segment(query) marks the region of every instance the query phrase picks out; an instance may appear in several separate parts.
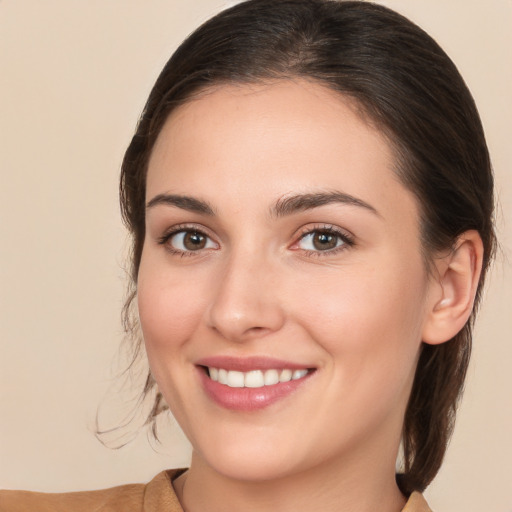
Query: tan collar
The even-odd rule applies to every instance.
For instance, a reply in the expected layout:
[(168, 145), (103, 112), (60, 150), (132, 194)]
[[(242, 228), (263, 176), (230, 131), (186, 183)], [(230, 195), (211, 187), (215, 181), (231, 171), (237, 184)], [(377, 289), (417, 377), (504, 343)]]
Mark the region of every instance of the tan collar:
[(432, 512), (426, 501), (421, 493), (417, 492), (413, 492), (409, 498), (402, 512)]
[(154, 477), (146, 486), (144, 496), (144, 512), (159, 512), (163, 511), (184, 512), (174, 491), (172, 480), (176, 478), (187, 469), (178, 469), (174, 470), (163, 471)]

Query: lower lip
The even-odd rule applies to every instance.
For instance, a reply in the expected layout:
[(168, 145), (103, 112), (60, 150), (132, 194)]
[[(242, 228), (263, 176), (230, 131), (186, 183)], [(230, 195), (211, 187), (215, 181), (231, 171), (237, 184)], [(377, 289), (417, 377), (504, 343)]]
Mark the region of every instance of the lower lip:
[(262, 409), (271, 405), (291, 395), (301, 386), (305, 383), (314, 372), (310, 372), (302, 378), (269, 386), (265, 386), (258, 388), (233, 388), (210, 379), (203, 367), (199, 367), (199, 371), (203, 386), (208, 396), (218, 405), (224, 408), (236, 411), (254, 411)]

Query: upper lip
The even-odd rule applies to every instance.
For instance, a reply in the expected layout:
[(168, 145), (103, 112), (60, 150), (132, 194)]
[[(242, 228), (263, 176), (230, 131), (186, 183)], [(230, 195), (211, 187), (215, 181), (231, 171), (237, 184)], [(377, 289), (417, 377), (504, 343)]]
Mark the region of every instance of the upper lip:
[(287, 369), (294, 370), (314, 368), (311, 365), (296, 363), (284, 360), (263, 356), (253, 356), (244, 358), (229, 356), (213, 356), (203, 358), (197, 361), (195, 365), (245, 372), (252, 370)]

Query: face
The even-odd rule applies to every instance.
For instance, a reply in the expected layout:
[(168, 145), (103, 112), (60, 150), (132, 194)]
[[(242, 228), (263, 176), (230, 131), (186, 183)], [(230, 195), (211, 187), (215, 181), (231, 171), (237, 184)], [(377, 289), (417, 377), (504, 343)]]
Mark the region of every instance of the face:
[(256, 86), (222, 86), (174, 110), (161, 132), (150, 159), (147, 181), (147, 210), (146, 233), (138, 281), (138, 307), (151, 370), (173, 413), (194, 447), (194, 457), (223, 475), (246, 479), (277, 478), (323, 465), (367, 461), (393, 465), (425, 323), (429, 283), (421, 253), (417, 206), (413, 195), (400, 184), (393, 171), (394, 161), (391, 147), (381, 133), (362, 119), (351, 101), (317, 84), (304, 81), (285, 81)]

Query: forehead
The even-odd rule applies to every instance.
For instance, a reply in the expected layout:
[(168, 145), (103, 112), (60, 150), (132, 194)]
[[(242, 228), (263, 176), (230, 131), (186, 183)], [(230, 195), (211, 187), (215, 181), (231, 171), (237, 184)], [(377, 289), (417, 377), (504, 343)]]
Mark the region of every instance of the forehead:
[[(253, 85), (227, 85), (206, 91), (196, 98), (177, 108), (168, 118), (157, 140), (149, 162), (147, 197), (168, 192), (189, 194), (193, 192), (206, 198), (216, 195), (217, 200), (223, 195), (242, 198), (240, 203), (248, 207), (255, 200), (266, 196), (270, 202), (288, 193), (305, 192), (312, 188), (317, 189), (341, 190), (369, 202), (389, 198), (391, 207), (396, 198), (396, 192), (410, 196), (398, 180), (394, 171), (395, 160), (392, 147), (383, 133), (364, 118), (355, 102), (317, 83), (302, 80)], [(409, 206), (414, 207), (414, 199), (408, 196)]]
[(290, 148), (300, 135), (314, 135), (327, 138), (341, 136), (336, 142), (342, 145), (347, 136), (347, 126), (354, 136), (365, 134), (365, 139), (378, 141), (391, 160), (391, 147), (382, 131), (376, 128), (359, 103), (355, 99), (332, 90), (319, 82), (303, 79), (291, 79), (252, 84), (224, 84), (204, 89), (183, 104), (174, 109), (168, 117), (157, 139), (153, 153), (161, 151), (175, 137), (185, 138), (192, 131), (194, 137), (203, 136), (211, 140), (212, 136), (253, 135), (253, 145), (264, 142), (263, 132)]

